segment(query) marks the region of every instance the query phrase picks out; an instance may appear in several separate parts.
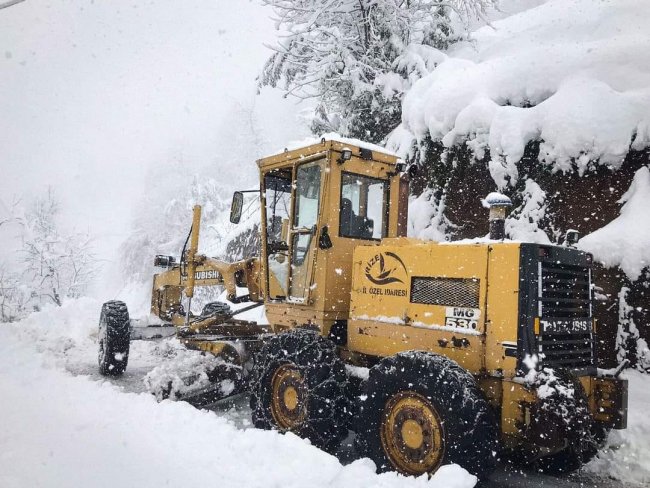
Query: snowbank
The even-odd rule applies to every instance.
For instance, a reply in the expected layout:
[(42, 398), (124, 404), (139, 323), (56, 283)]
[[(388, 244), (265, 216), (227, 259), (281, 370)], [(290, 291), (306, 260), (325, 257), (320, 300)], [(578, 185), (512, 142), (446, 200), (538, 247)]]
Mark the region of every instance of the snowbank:
[(629, 411), (628, 426), (626, 430), (614, 431), (610, 434), (607, 446), (592, 462), (585, 467), (586, 471), (617, 479), (630, 484), (650, 485), (650, 419), (648, 419), (647, 411), (650, 406), (650, 376), (636, 371), (627, 371), (624, 376), (629, 380)]
[(2, 403), (2, 454), (0, 458), (0, 485), (6, 488), (32, 486), (76, 486), (99, 487), (129, 486), (150, 487), (169, 486), (202, 487), (213, 483), (221, 487), (304, 486), (414, 486), (469, 487), (474, 485), (474, 478), (457, 467), (446, 467), (428, 483), (426, 479), (408, 479), (394, 474), (376, 475), (371, 461), (363, 460), (344, 467), (333, 457), (311, 446), (296, 436), (251, 429), (243, 431), (210, 412), (197, 410), (185, 403), (165, 402), (159, 405), (151, 395), (123, 393), (108, 383), (97, 383), (83, 377), (73, 377), (60, 371), (38, 367), (26, 348), (15, 344), (4, 351), (0, 374), (3, 396), (12, 400)]
[[(469, 488), (475, 485), (477, 479), (458, 466), (444, 466), (431, 478), (408, 478), (392, 473), (377, 475), (373, 463), (366, 459), (344, 466), (335, 458), (294, 435), (254, 429), (240, 430), (230, 421), (211, 412), (198, 410), (185, 403), (165, 401), (159, 404), (152, 395), (145, 393), (128, 393), (107, 381), (94, 381), (86, 376), (74, 376), (62, 368), (91, 361), (96, 372), (96, 344), (94, 338), (100, 303), (84, 298), (60, 308), (49, 308), (17, 324), (0, 327), (0, 390), (5, 401), (0, 402), (0, 486), (4, 488), (77, 486), (96, 487), (135, 486), (144, 488), (166, 486), (200, 487), (213, 485), (227, 488), (281, 486), (294, 487), (409, 487)], [(143, 355), (155, 364), (166, 351), (156, 352), (154, 343), (133, 343), (132, 356), (142, 362)]]
[[(373, 463), (366, 459), (344, 466), (338, 460), (291, 434), (240, 428), (230, 419), (210, 411), (199, 411), (184, 402), (159, 402), (149, 393), (128, 393), (129, 389), (142, 392), (142, 374), (177, 354), (178, 341), (132, 343), (129, 371), (115, 384), (85, 376), (96, 372), (96, 324), (100, 304), (88, 298), (66, 303), (64, 307), (51, 307), (17, 324), (0, 327), (0, 388), (4, 400), (0, 406), (0, 484), (2, 488), (81, 486), (92, 488), (123, 486), (153, 487), (168, 486), (198, 487), (212, 484), (224, 487), (258, 487), (274, 486), (345, 487), (349, 486), (470, 488), (475, 485), (476, 479), (457, 466), (444, 466), (432, 479), (403, 477), (393, 473), (375, 475)], [(628, 430), (612, 432), (607, 449), (585, 468), (589, 472), (631, 483), (650, 483), (650, 420), (646, 414), (650, 399), (650, 376), (631, 371), (627, 373), (630, 383), (630, 405)], [(129, 372), (138, 368), (140, 374), (129, 378)], [(139, 390), (128, 382), (139, 381)], [(356, 371), (356, 375), (365, 375), (368, 371)], [(70, 370), (83, 374), (74, 377)]]
[[(589, 0), (551, 0), (544, 4), (496, 22), (475, 32), (475, 42), (457, 47), (427, 76), (418, 81), (406, 96), (403, 105), (403, 127), (419, 140), (428, 135), (448, 146), (466, 142), (480, 158), (488, 146), (491, 151), (490, 171), (497, 184), (502, 186), (518, 177), (515, 164), (523, 155), (526, 144), (534, 140), (542, 141), (539, 158), (556, 170), (567, 171), (574, 168), (583, 173), (595, 160), (612, 167), (619, 167), (630, 148), (640, 150), (650, 145), (650, 33), (647, 26), (650, 21), (650, 2), (627, 0), (593, 2)], [(399, 130), (394, 137), (404, 141), (404, 130)], [(394, 139), (388, 147), (398, 148), (401, 142)]]
[(629, 188), (619, 201), (623, 206), (618, 217), (603, 227), (581, 239), (578, 245), (580, 249), (590, 252), (606, 267), (619, 266), (632, 281), (636, 280), (645, 266), (650, 266), (650, 228), (647, 215), (650, 208), (650, 171), (648, 167), (642, 167), (637, 171)]

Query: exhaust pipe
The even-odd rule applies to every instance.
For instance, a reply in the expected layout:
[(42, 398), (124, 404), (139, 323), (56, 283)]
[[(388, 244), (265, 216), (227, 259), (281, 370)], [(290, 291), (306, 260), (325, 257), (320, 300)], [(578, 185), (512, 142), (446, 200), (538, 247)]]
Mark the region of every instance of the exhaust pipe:
[(513, 206), (511, 200), (506, 196), (497, 192), (493, 192), (486, 197), (483, 204), (489, 208), (489, 238), (492, 240), (501, 240), (505, 239), (505, 220), (508, 209)]

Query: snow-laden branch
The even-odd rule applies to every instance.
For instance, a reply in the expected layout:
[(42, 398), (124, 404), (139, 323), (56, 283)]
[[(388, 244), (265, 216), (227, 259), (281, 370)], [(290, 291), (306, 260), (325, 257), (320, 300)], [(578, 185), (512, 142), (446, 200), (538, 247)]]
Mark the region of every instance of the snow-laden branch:
[[(459, 18), (466, 27), (470, 20), (484, 15), (486, 8), (493, 5), (495, 0), (412, 0), (407, 2), (395, 0), (261, 0), (265, 4), (273, 8), (278, 32), (278, 44), (270, 48), (274, 51), (265, 65), (259, 80), (260, 86), (282, 86), (286, 95), (302, 98), (317, 98), (319, 106), (318, 112), (329, 118), (328, 113), (344, 123), (365, 131), (368, 123), (377, 125), (374, 120), (386, 126), (383, 133), (394, 128), (394, 122), (399, 116), (399, 101), (404, 93), (415, 81), (429, 72), (430, 62), (406, 62), (405, 56), (412, 60), (414, 56), (412, 46), (423, 46), (440, 49), (447, 47), (451, 42), (466, 37), (466, 32), (453, 32)], [(372, 114), (362, 123), (354, 122), (360, 114)], [(346, 133), (345, 127), (337, 127), (341, 132)], [(387, 116), (380, 113), (388, 110)]]

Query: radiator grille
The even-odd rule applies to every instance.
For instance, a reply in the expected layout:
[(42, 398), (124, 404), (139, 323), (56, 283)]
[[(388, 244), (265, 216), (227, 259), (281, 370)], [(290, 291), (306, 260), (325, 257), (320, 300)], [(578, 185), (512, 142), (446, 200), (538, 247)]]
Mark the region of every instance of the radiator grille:
[[(588, 320), (592, 315), (591, 304), (590, 273), (587, 267), (551, 262), (541, 262), (539, 266), (538, 314), (542, 319), (567, 323), (571, 324), (580, 320)], [(572, 331), (568, 325), (566, 330), (542, 331), (541, 335), (538, 340), (538, 349), (544, 365), (553, 367), (570, 368), (578, 368), (591, 366), (595, 364), (595, 341), (592, 331)]]
[(591, 316), (590, 301), (590, 283), (589, 270), (585, 267), (562, 264), (542, 262), (540, 268), (539, 311), (540, 317), (574, 319), (587, 318)]
[(543, 334), (538, 342), (541, 359), (544, 366), (577, 368), (590, 366), (594, 364), (594, 340), (591, 333), (569, 334)]
[(411, 283), (411, 289), (410, 302), (415, 303), (472, 308), (479, 308), (479, 280), (475, 278), (471, 279), (455, 278), (429, 277), (413, 277)]

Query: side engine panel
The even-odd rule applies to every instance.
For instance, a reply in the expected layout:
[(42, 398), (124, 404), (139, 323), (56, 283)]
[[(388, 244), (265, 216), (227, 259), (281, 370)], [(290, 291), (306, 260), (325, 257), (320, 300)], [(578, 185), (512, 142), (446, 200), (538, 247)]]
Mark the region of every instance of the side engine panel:
[(485, 340), (488, 246), (479, 244), (446, 245), (401, 238), (384, 240), (379, 247), (358, 247), (354, 253), (350, 319), (348, 323), (348, 347), (353, 351), (369, 355), (382, 357), (409, 350), (420, 350), (433, 352), (450, 357), (472, 373), (479, 373), (485, 369)]

